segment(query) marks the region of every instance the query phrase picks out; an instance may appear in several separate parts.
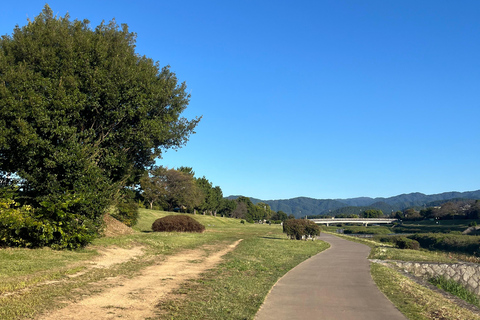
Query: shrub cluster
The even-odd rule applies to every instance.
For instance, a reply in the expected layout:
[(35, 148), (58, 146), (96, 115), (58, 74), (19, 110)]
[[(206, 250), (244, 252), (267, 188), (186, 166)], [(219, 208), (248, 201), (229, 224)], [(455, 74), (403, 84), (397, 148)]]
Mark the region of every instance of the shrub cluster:
[[(45, 246), (49, 246), (55, 249), (75, 249), (83, 246), (92, 241), (97, 234), (98, 226), (100, 223), (94, 225), (90, 219), (81, 219), (85, 217), (71, 215), (70, 210), (75, 207), (78, 201), (73, 200), (55, 204), (47, 202), (41, 203), (41, 208), (33, 209), (28, 205), (21, 206), (11, 198), (0, 198), (0, 246), (10, 246), (34, 248)], [(52, 215), (57, 216), (59, 221), (50, 220), (44, 218)]]
[(396, 245), (398, 248), (403, 249), (411, 249), (416, 250), (420, 249), (420, 244), (415, 240), (407, 238), (408, 237), (398, 235), (388, 236), (384, 235), (386, 236), (376, 236), (375, 239), (376, 240), (383, 243), (390, 243)]
[(171, 215), (155, 220), (151, 227), (154, 232), (196, 232), (201, 233), (205, 230), (205, 226), (201, 224), (191, 217), (186, 215)]
[(416, 250), (420, 249), (420, 245), (418, 241), (404, 237), (399, 237), (401, 238), (397, 239), (396, 244), (400, 249), (409, 249)]
[(314, 237), (320, 235), (320, 230), (319, 226), (312, 221), (304, 219), (287, 219), (283, 224), (283, 232), (292, 239), (300, 240), (304, 237), (311, 236), (314, 240)]
[(480, 237), (478, 236), (463, 235), (449, 234), (415, 234), (408, 237), (409, 238), (418, 241), (421, 247), (426, 249), (435, 250), (439, 250), (449, 252), (464, 253), (477, 256), (480, 256)]
[(120, 221), (126, 225), (130, 227), (134, 226), (138, 222), (139, 210), (138, 212), (139, 207), (137, 203), (135, 202), (134, 195), (133, 191), (124, 188), (122, 196), (119, 200), (116, 206), (116, 210), (110, 215)]
[(344, 234), (388, 234), (393, 232), (387, 227), (379, 226), (367, 226), (369, 227), (363, 226), (345, 226), (343, 228), (344, 230)]

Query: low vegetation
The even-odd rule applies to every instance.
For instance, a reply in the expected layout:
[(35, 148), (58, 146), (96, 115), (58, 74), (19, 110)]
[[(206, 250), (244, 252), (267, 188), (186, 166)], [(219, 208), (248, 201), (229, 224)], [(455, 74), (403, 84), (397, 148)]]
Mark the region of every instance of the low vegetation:
[(423, 248), (431, 250), (439, 250), (447, 252), (462, 253), (480, 257), (480, 236), (459, 235), (455, 234), (416, 234), (409, 236), (409, 238), (419, 242), (420, 246)]
[(152, 231), (157, 232), (194, 232), (201, 233), (205, 231), (205, 226), (200, 223), (191, 217), (187, 215), (173, 215), (160, 218), (154, 221), (152, 225)]
[[(227, 246), (238, 240), (243, 239), (235, 250), (224, 258), (224, 262), (216, 268), (205, 273), (200, 279), (186, 283), (177, 293), (177, 299), (162, 301), (157, 310), (164, 315), (159, 318), (192, 319), (217, 319), (252, 318), (268, 292), (275, 282), (290, 269), (302, 261), (325, 249), (328, 245), (321, 241), (290, 241), (282, 232), (280, 225), (256, 224), (241, 224), (239, 220), (205, 215), (188, 215), (205, 226), (205, 232), (201, 233), (152, 232), (152, 223), (159, 218), (172, 215), (162, 211), (140, 209), (139, 219), (134, 234), (108, 238), (99, 238), (84, 249), (67, 251), (58, 251), (47, 248), (36, 249), (14, 248), (0, 249), (0, 319), (17, 319), (32, 318), (40, 313), (57, 308), (65, 304), (105, 290), (99, 281), (123, 275), (133, 277), (146, 267), (162, 261), (166, 255), (174, 254), (186, 249), (193, 249), (205, 245)], [(142, 246), (144, 255), (106, 269), (89, 268), (91, 259), (98, 255), (97, 250), (113, 246), (127, 248)]]
[(376, 284), (380, 289), (409, 320), (428, 320), (432, 319), (453, 320), (479, 320), (480, 316), (467, 309), (460, 307), (446, 298), (442, 295), (416, 283), (394, 270), (374, 262), (371, 266), (372, 276)]
[(462, 285), (452, 279), (447, 279), (443, 276), (434, 277), (427, 280), (432, 284), (445, 291), (450, 293), (479, 308), (480, 308), (480, 300), (478, 296), (466, 288)]
[(285, 237), (275, 232), (266, 237), (249, 237), (243, 240), (236, 249), (225, 257), (225, 262), (215, 269), (207, 273), (200, 279), (186, 283), (177, 292), (177, 299), (160, 303), (158, 307), (161, 312), (159, 319), (183, 319), (188, 320), (199, 319), (252, 319), (263, 302), (274, 283), (289, 270), (305, 259), (327, 248), (328, 244), (321, 241), (286, 241)]
[(320, 227), (312, 221), (305, 219), (287, 219), (283, 224), (283, 232), (287, 234), (290, 239), (294, 239), (299, 240), (310, 238), (314, 240), (316, 236), (320, 235)]

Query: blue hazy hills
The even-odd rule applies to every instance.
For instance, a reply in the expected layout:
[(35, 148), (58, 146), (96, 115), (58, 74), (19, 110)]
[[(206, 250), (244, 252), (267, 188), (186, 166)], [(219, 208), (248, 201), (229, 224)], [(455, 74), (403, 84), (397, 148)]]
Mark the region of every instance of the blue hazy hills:
[[(282, 211), (288, 214), (292, 214), (298, 218), (307, 215), (331, 215), (359, 213), (364, 210), (372, 208), (382, 210), (385, 214), (409, 208), (414, 208), (418, 209), (441, 204), (450, 201), (472, 199), (480, 199), (480, 190), (475, 191), (459, 192), (450, 192), (428, 195), (416, 192), (416, 193), (403, 194), (387, 198), (379, 197), (375, 198), (365, 197), (361, 197), (345, 199), (317, 199), (305, 197), (298, 197), (290, 199), (274, 200), (263, 200), (250, 197), (250, 200), (255, 204), (261, 202), (268, 204), (273, 211)], [(240, 196), (229, 196), (228, 199), (235, 199)]]

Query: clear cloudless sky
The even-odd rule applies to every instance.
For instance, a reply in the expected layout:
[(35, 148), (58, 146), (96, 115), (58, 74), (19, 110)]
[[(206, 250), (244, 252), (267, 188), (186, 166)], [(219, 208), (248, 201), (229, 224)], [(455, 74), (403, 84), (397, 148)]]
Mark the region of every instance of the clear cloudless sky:
[[(409, 192), (436, 193), (451, 191), (470, 191), (480, 189), (480, 18), (480, 1), (476, 0), (369, 0), (255, 1), (245, 0), (197, 1), (53, 0), (47, 2), (56, 14), (63, 16), (68, 12), (72, 19), (89, 19), (93, 28), (103, 20), (127, 24), (137, 35), (137, 52), (170, 67), (181, 82), (185, 81), (191, 94), (190, 105), (184, 113), (186, 118), (203, 117), (187, 145), (177, 151), (168, 151), (156, 163), (172, 168), (187, 166), (222, 188), (224, 195), (242, 195), (268, 200), (303, 196), (315, 198), (387, 197)], [(41, 12), (46, 1), (3, 1), (0, 10), (0, 35), (11, 34), (16, 24), (23, 26)]]

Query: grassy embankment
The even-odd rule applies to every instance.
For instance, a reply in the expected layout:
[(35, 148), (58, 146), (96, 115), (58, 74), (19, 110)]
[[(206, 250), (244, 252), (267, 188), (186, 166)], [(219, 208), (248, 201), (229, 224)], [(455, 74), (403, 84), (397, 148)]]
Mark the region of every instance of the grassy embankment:
[[(302, 261), (326, 248), (327, 244), (320, 241), (294, 241), (288, 240), (278, 225), (265, 225), (241, 224), (239, 220), (217, 217), (195, 215), (196, 219), (206, 226), (206, 232), (199, 234), (175, 233), (154, 233), (150, 231), (153, 220), (171, 213), (147, 210), (141, 210), (139, 223), (135, 227), (136, 233), (112, 238), (100, 238), (87, 248), (76, 251), (55, 251), (47, 248), (37, 249), (6, 248), (0, 250), (0, 319), (16, 319), (31, 318), (40, 313), (60, 307), (84, 297), (98, 293), (106, 289), (97, 283), (109, 277), (124, 276), (134, 277), (144, 268), (182, 250), (196, 248), (206, 244), (228, 245), (239, 239), (244, 239), (233, 252), (226, 255), (223, 263), (215, 269), (207, 272), (198, 280), (189, 282), (176, 292), (176, 300), (164, 301), (157, 307), (162, 317), (180, 319), (252, 319), (273, 284), (290, 269)], [(99, 248), (112, 246), (127, 248), (142, 246), (145, 254), (137, 259), (103, 269), (89, 267), (91, 259), (97, 256)], [(74, 273), (76, 277), (68, 277)]]

